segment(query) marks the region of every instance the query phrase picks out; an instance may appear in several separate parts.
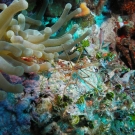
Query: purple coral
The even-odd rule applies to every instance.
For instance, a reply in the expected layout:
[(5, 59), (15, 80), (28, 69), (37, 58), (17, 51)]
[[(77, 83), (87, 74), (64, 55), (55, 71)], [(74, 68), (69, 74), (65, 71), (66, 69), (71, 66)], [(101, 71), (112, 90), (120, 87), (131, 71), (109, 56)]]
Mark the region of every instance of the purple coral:
[(12, 0), (0, 0), (0, 3), (3, 3), (7, 5), (8, 6), (14, 1)]
[[(30, 133), (31, 120), (34, 119), (38, 119), (35, 110), (34, 112), (34, 107), (35, 107), (32, 103), (32, 101), (35, 102), (37, 101), (39, 96), (37, 91), (39, 91), (39, 76), (35, 74), (31, 73), (29, 75), (25, 75), (25, 73), (23, 76), (19, 77), (12, 75), (8, 75), (4, 73), (2, 73), (5, 78), (12, 84), (23, 84), (26, 93), (25, 95), (23, 94), (15, 95), (11, 93), (8, 93), (7, 95), (7, 99), (0, 102), (0, 135), (22, 135), (29, 135)], [(33, 94), (31, 94), (31, 91), (33, 91)]]

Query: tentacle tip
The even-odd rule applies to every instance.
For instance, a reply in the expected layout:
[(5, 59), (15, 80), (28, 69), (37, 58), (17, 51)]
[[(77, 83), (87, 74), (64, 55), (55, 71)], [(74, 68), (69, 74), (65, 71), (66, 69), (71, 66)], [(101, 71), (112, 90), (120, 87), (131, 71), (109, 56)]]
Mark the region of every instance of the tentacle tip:
[(72, 7), (73, 6), (69, 3), (67, 3), (65, 7), (67, 9), (71, 9)]

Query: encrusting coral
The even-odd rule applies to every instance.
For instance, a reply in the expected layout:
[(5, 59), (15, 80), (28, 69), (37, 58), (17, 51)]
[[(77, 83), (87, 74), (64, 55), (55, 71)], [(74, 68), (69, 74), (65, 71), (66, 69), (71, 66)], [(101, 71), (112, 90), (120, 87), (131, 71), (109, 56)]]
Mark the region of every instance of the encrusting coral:
[[(59, 58), (64, 59), (68, 59), (67, 56), (71, 59), (75, 58), (75, 57), (79, 56), (79, 52), (77, 51), (72, 54), (73, 55), (68, 55), (68, 53), (72, 48), (75, 45), (82, 40), (91, 33), (90, 32), (89, 28), (82, 36), (75, 40), (71, 37), (75, 32), (77, 30), (78, 26), (77, 24), (74, 25), (72, 29), (61, 37), (57, 38), (51, 38), (51, 35), (58, 31), (61, 27), (63, 25), (68, 21), (72, 19), (73, 17), (81, 12), (81, 9), (79, 8), (71, 12), (70, 11), (70, 10), (72, 6), (68, 3), (65, 7), (63, 12), (58, 21), (51, 27), (47, 27), (41, 31), (37, 29), (31, 29), (33, 28), (41, 25), (42, 23), (41, 21), (30, 18), (24, 14), (23, 14), (28, 7), (28, 5), (27, 1), (23, 0), (14, 0), (8, 7), (4, 4), (0, 4), (0, 8), (4, 10), (0, 13), (0, 58), (1, 65), (0, 66), (0, 70), (8, 74), (20, 76), (25, 72), (26, 73), (42, 71), (47, 70), (51, 67), (51, 62), (58, 59)], [(0, 87), (5, 91), (0, 91), (0, 100), (4, 100), (6, 96), (6, 92), (9, 92), (18, 93), (23, 91), (23, 86), (20, 84), (15, 85), (11, 84), (4, 78), (2, 74), (0, 74), (0, 82), (1, 80)], [(23, 10), (23, 12), (19, 14), (17, 19), (14, 17), (16, 13)], [(62, 52), (60, 55), (57, 53)]]

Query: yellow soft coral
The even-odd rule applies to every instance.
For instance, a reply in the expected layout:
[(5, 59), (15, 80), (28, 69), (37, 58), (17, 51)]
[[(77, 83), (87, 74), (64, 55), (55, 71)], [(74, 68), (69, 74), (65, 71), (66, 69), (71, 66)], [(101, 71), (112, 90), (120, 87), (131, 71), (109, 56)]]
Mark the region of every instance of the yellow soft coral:
[(84, 2), (80, 4), (81, 12), (74, 17), (81, 17), (86, 16), (90, 14), (90, 10), (87, 6), (85, 2)]

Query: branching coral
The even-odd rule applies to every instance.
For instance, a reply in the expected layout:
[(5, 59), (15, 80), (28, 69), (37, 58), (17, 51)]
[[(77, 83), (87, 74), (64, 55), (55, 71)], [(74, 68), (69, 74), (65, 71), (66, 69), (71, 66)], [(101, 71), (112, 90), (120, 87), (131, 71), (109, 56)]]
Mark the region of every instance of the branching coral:
[[(75, 32), (77, 29), (78, 25), (74, 25), (72, 29), (67, 33), (65, 33), (62, 37), (56, 38), (51, 39), (51, 35), (58, 31), (61, 27), (63, 25), (66, 23), (76, 15), (81, 12), (81, 9), (79, 8), (69, 13), (72, 6), (68, 3), (65, 7), (63, 12), (58, 21), (51, 27), (47, 27), (45, 28), (41, 31), (34, 29), (28, 29), (31, 27), (40, 26), (41, 22), (28, 17), (22, 14), (19, 14), (17, 19), (13, 16), (20, 11), (28, 8), (28, 3), (24, 0), (14, 0), (12, 4), (8, 7), (1, 5), (3, 10), (0, 14), (0, 37), (1, 41), (0, 42), (0, 60), (2, 64), (0, 66), (0, 70), (8, 74), (11, 74), (19, 76), (23, 75), (24, 71), (26, 73), (42, 71), (47, 70), (51, 67), (51, 62), (58, 59), (59, 58), (63, 59), (67, 59), (67, 55), (71, 59), (79, 56), (79, 52), (75, 52), (71, 55), (68, 55), (68, 53), (72, 48), (75, 45), (82, 40), (88, 35), (90, 34), (90, 30), (86, 31), (82, 36), (75, 40), (71, 37)], [(1, 76), (1, 81), (4, 82), (0, 84), (0, 89), (1, 87), (4, 91), (8, 91), (16, 93), (18, 92), (22, 92), (23, 88), (21, 85), (13, 85), (13, 86), (6, 81), (2, 75)], [(5, 99), (5, 95), (3, 91), (1, 93), (1, 99)], [(59, 55), (57, 54), (60, 52), (64, 52)], [(5, 85), (3, 88), (3, 84)], [(12, 87), (14, 88), (9, 88)]]
[(106, 1), (107, 0), (99, 0), (98, 4), (96, 6), (96, 14), (99, 15), (100, 14), (103, 7)]

